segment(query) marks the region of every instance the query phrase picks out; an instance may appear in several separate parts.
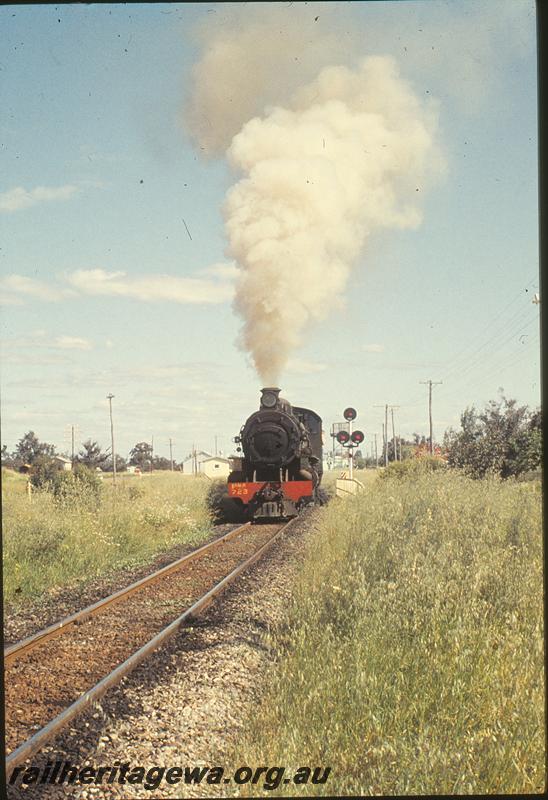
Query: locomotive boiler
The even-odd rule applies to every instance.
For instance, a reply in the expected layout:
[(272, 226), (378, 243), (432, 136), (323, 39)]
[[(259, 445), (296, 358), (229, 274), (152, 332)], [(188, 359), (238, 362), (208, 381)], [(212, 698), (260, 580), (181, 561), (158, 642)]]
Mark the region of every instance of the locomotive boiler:
[(280, 396), (280, 388), (268, 387), (261, 390), (260, 408), (249, 417), (234, 440), (243, 455), (232, 459), (226, 494), (220, 499), (223, 518), (232, 522), (294, 518), (306, 505), (323, 502), (320, 487), (322, 472), (322, 421), (318, 414), (309, 409), (293, 406)]

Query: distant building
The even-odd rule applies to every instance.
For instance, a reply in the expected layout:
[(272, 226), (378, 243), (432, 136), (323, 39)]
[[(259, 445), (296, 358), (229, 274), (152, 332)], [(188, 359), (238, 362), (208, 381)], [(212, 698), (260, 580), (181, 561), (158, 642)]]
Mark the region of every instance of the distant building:
[(195, 474), (203, 472), (201, 466), (204, 461), (213, 457), (211, 453), (201, 450), (191, 453), (183, 462), (183, 470), (185, 474)]
[(200, 471), (209, 478), (217, 478), (228, 477), (230, 470), (230, 464), (229, 459), (218, 456), (212, 456), (201, 461), (200, 467)]
[(56, 455), (54, 457), (54, 461), (56, 465), (60, 470), (69, 471), (72, 469), (72, 463), (71, 459), (65, 458), (66, 457)]

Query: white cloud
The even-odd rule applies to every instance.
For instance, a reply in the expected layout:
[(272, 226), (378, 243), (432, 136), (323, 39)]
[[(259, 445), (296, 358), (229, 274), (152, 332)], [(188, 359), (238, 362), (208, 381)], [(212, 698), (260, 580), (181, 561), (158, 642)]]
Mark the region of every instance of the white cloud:
[(378, 344), (365, 344), (367, 345), (363, 345), (363, 349), (365, 352), (374, 353), (380, 353), (384, 352), (384, 345)]
[(92, 350), (92, 343), (87, 339), (78, 337), (66, 336), (56, 337), (53, 346), (63, 349)]
[(220, 262), (212, 265), (201, 270), (201, 274), (209, 275), (227, 280), (234, 280), (241, 274), (241, 270), (238, 267), (235, 262), (226, 263)]
[(23, 336), (5, 338), (2, 342), (3, 362), (18, 364), (35, 362), (40, 364), (47, 363), (66, 363), (68, 356), (55, 351), (77, 350), (88, 351), (94, 348), (91, 341), (83, 337), (66, 335), (51, 337), (47, 335), (46, 331), (40, 329), (32, 331)]
[(10, 190), (0, 193), (0, 212), (12, 212), (28, 208), (40, 203), (55, 200), (63, 200), (69, 198), (80, 190), (77, 186), (71, 184), (58, 187), (49, 187), (39, 186), (29, 190), (22, 187), (16, 187)]
[(213, 304), (226, 302), (232, 298), (233, 292), (232, 284), (226, 280), (215, 281), (197, 277), (182, 277), (167, 275), (128, 276), (124, 271), (110, 272), (100, 269), (78, 270), (65, 276), (70, 285), (84, 294), (99, 295), (124, 296), (146, 301), (169, 301), (181, 303)]
[(0, 292), (2, 296), (1, 302), (6, 305), (11, 304), (21, 305), (24, 297), (33, 297), (48, 302), (55, 302), (74, 294), (72, 290), (63, 288), (52, 287), (47, 284), (27, 276), (13, 274), (0, 279)]
[[(129, 275), (124, 271), (109, 272), (102, 269), (79, 270), (63, 275), (58, 279), (66, 284), (50, 285), (23, 275), (12, 274), (0, 280), (0, 303), (4, 305), (22, 305), (26, 299), (34, 298), (48, 302), (55, 302), (78, 294), (129, 297), (144, 301), (169, 301), (184, 304), (218, 304), (232, 300), (234, 278), (238, 273), (238, 269), (231, 263), (218, 263), (201, 270), (189, 277), (162, 274), (156, 275)], [(107, 347), (113, 346), (107, 343)]]
[(328, 365), (324, 363), (308, 361), (295, 358), (297, 359), (289, 359), (286, 366), (286, 371), (293, 373), (306, 374), (322, 372), (326, 370)]

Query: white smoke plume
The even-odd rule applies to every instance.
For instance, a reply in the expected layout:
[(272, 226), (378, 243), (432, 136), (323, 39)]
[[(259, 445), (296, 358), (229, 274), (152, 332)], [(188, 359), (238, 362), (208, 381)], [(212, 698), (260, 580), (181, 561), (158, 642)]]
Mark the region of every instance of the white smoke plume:
[[(340, 303), (350, 274), (370, 232), (378, 228), (410, 228), (420, 224), (419, 198), (429, 180), (442, 164), (435, 142), (437, 117), (435, 102), (423, 103), (401, 76), (393, 58), (377, 56), (356, 59), (353, 66), (340, 64), (354, 51), (354, 44), (320, 32), (313, 36), (311, 46), (303, 49), (303, 25), (285, 23), (285, 48), (272, 33), (273, 20), (280, 11), (261, 10), (226, 31), (217, 30), (206, 43), (205, 55), (194, 70), (194, 92), (188, 111), (189, 128), (208, 153), (225, 151), (230, 163), (241, 177), (228, 193), (224, 210), (230, 253), (242, 271), (236, 287), (235, 308), (244, 321), (240, 344), (251, 356), (264, 385), (278, 385), (280, 375), (310, 322), (324, 318), (333, 307)], [(298, 71), (290, 59), (302, 58)]]

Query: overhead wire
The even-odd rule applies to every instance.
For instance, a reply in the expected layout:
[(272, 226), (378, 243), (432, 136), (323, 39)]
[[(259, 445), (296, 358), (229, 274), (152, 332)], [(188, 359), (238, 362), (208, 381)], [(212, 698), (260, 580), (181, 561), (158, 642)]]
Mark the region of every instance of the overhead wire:
[[(513, 338), (529, 328), (538, 318), (538, 314), (529, 318), (523, 325), (524, 308), (519, 308), (514, 311), (509, 318), (502, 319), (503, 315), (521, 299), (524, 299), (522, 291), (507, 303), (481, 328), (480, 332), (463, 347), (448, 363), (449, 369), (437, 375), (444, 380), (443, 384), (437, 387), (437, 394), (444, 393), (451, 390), (451, 384), (446, 383), (447, 379), (458, 373), (459, 378), (468, 377), (462, 388), (467, 387), (474, 378), (473, 374), (480, 364), (484, 368), (486, 359), (498, 353)], [(516, 364), (525, 354), (521, 351), (511, 353), (515, 356), (501, 365), (495, 357), (495, 364), (491, 363), (487, 365), (487, 370), (482, 373), (482, 380), (489, 379), (499, 371), (505, 371)], [(416, 408), (424, 402), (424, 393), (412, 397), (409, 402), (400, 404), (402, 409)], [(491, 333), (489, 337), (478, 346), (478, 337), (487, 332)], [(538, 281), (538, 277), (534, 276), (525, 287), (526, 291)], [(539, 337), (534, 337), (527, 345), (531, 344)]]
[(479, 366), (484, 366), (487, 357), (491, 357), (498, 352), (509, 342), (525, 330), (529, 328), (533, 323), (538, 322), (538, 316), (536, 315), (529, 318), (525, 323), (513, 328), (503, 339), (498, 339), (498, 333), (495, 341), (493, 337), (489, 343), (485, 343), (484, 347), (486, 347), (492, 342), (495, 347), (490, 347), (478, 357), (474, 359), (460, 372), (459, 377), (464, 377)]
[[(500, 361), (490, 366), (485, 373), (481, 375), (482, 382), (489, 381), (494, 375), (499, 374), (501, 375), (521, 361), (530, 351), (531, 346), (539, 342), (538, 334), (530, 338), (526, 345), (518, 345), (518, 351), (514, 350), (509, 354), (505, 354), (502, 363)], [(470, 376), (466, 386), (474, 379)]]
[(467, 354), (466, 360), (461, 364), (453, 363), (448, 371), (442, 374), (442, 377), (447, 378), (456, 373), (462, 374), (461, 370), (466, 371), (472, 366), (484, 360), (485, 353), (481, 353), (487, 348), (487, 352), (489, 352), (489, 346), (493, 343), (499, 342), (499, 337), (503, 335), (512, 327), (511, 335), (519, 332), (524, 313), (522, 309), (518, 309), (509, 319), (503, 321), (503, 325), (497, 325), (494, 331), (489, 338), (476, 347), (471, 353)]
[[(468, 358), (470, 347), (474, 348), (477, 342), (477, 339), (490, 329), (500, 319), (502, 315), (518, 301), (524, 297), (521, 291), (519, 294), (514, 296), (511, 300), (490, 319), (484, 327), (480, 329), (479, 333), (475, 335), (474, 339), (470, 340), (456, 355), (452, 357), (451, 362), (454, 364), (464, 358)], [(533, 277), (525, 287), (525, 291), (535, 284), (535, 278)], [(513, 319), (518, 315), (514, 314), (511, 319)], [(505, 324), (508, 324), (508, 320), (505, 320)]]
[[(500, 354), (505, 345), (532, 325), (539, 318), (536, 313), (523, 324), (524, 308), (519, 308), (508, 318), (503, 319), (501, 324), (495, 325), (505, 312), (524, 296), (520, 294), (507, 303), (481, 330), (490, 332), (490, 337), (478, 346), (473, 347), (477, 342), (477, 337), (462, 349), (451, 362), (449, 370), (442, 373), (438, 376), (446, 381), (458, 372), (459, 379), (467, 378), (462, 387), (467, 388), (475, 378), (474, 374), (479, 366), (484, 370), (481, 377), (482, 382), (489, 380), (498, 373), (504, 373), (519, 362), (525, 354), (523, 349), (504, 354), (502, 364), (496, 354)], [(409, 409), (421, 405), (421, 396), (417, 395), (410, 402), (403, 404), (403, 408)], [(451, 386), (445, 382), (437, 388), (437, 394), (450, 391)], [(531, 338), (527, 344), (527, 352), (538, 339), (538, 335)], [(532, 279), (526, 288), (535, 283)], [(491, 359), (495, 355), (495, 364)], [(485, 371), (487, 358), (489, 362)]]

